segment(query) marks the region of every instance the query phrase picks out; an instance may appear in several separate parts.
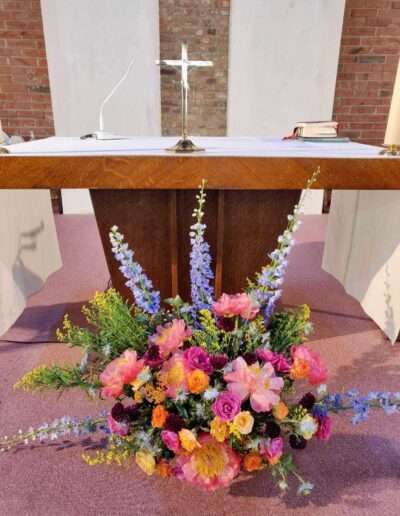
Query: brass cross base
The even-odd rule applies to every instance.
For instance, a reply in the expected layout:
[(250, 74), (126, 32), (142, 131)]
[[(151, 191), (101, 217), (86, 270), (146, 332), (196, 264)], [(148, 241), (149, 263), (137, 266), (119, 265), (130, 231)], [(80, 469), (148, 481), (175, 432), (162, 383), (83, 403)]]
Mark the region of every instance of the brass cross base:
[(0, 154), (10, 154), (10, 152), (7, 148), (3, 147), (0, 147)]
[(400, 155), (400, 151), (399, 147), (395, 144), (391, 144), (387, 146), (387, 148), (381, 150), (380, 153), (381, 155), (398, 156)]
[(206, 149), (196, 146), (190, 139), (184, 137), (179, 140), (174, 146), (166, 149), (167, 152), (180, 153), (185, 153), (202, 152)]

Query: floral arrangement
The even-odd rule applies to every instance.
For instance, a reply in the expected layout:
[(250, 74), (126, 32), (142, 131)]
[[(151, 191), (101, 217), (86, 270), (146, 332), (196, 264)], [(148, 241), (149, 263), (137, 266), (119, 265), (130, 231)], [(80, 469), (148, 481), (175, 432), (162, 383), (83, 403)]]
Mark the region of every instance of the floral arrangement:
[[(83, 350), (82, 362), (75, 366), (43, 365), (27, 373), (16, 386), (28, 391), (81, 388), (91, 397), (110, 398), (115, 400), (111, 411), (81, 420), (67, 416), (55, 421), (2, 440), (0, 450), (6, 451), (17, 445), (72, 435), (77, 436), (101, 431), (108, 435), (108, 447), (82, 458), (91, 465), (110, 464), (128, 465), (132, 458), (149, 476), (155, 472), (162, 477), (172, 476), (207, 490), (228, 486), (242, 472), (252, 472), (267, 468), (283, 490), (289, 488), (289, 474), (299, 480), (299, 493), (308, 494), (314, 486), (301, 478), (292, 460), (291, 449), (304, 450), (311, 440), (324, 441), (330, 438), (332, 431), (331, 413), (351, 412), (354, 425), (367, 419), (370, 409), (381, 408), (388, 414), (396, 412), (400, 402), (400, 393), (375, 392), (362, 397), (354, 390), (333, 394), (327, 391), (328, 372), (320, 355), (305, 344), (312, 329), (309, 308), (304, 305), (293, 310), (275, 311), (294, 239), (304, 198), (288, 218), (287, 228), (278, 240), (278, 248), (269, 255), (270, 260), (241, 293), (213, 298), (211, 259), (204, 237), (206, 227), (203, 222), (206, 195), (204, 181), (200, 188), (194, 213), (195, 221), (190, 230), (191, 304), (186, 303), (178, 296), (161, 305), (160, 297), (116, 227), (111, 228), (110, 237), (113, 252), (136, 302), (131, 306), (113, 289), (95, 295), (89, 306), (82, 309), (91, 329), (75, 326), (66, 315), (58, 338)], [(316, 177), (317, 173), (308, 182), (306, 196)]]

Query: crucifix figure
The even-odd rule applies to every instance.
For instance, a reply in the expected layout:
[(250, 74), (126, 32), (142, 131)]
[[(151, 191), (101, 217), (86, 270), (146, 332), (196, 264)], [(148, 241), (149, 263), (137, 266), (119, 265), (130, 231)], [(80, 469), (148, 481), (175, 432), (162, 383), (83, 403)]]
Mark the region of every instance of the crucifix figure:
[(192, 61), (188, 60), (187, 44), (182, 42), (181, 53), (181, 60), (156, 60), (156, 64), (163, 65), (172, 66), (177, 69), (181, 68), (181, 81), (182, 103), (182, 136), (175, 146), (165, 150), (173, 152), (194, 152), (203, 151), (204, 149), (196, 146), (188, 137), (187, 119), (188, 107), (188, 94), (189, 88), (188, 75), (194, 68), (201, 67), (206, 67), (213, 66), (213, 61)]

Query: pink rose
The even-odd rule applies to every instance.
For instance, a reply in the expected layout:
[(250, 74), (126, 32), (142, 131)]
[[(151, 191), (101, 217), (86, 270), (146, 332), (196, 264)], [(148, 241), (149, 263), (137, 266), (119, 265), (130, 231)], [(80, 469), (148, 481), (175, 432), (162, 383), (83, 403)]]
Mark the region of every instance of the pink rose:
[(257, 349), (256, 352), (258, 357), (265, 362), (270, 362), (273, 366), (276, 371), (286, 374), (290, 372), (291, 363), (288, 358), (286, 358), (283, 354), (279, 354), (267, 349)]
[(116, 434), (122, 437), (127, 435), (129, 430), (129, 423), (125, 421), (124, 420), (119, 422), (114, 419), (111, 414), (108, 414), (107, 419), (108, 427), (112, 434)]
[(217, 316), (235, 315), (236, 316), (240, 315), (244, 319), (253, 319), (260, 310), (259, 305), (255, 301), (251, 299), (249, 295), (245, 293), (238, 294), (232, 295), (223, 294), (218, 301), (212, 303), (214, 312)]
[(122, 394), (124, 385), (132, 383), (137, 377), (143, 368), (144, 364), (143, 359), (137, 361), (137, 355), (136, 351), (126, 350), (121, 356), (109, 363), (99, 378), (103, 386), (102, 393), (104, 396), (111, 397), (117, 397)]
[(304, 345), (299, 345), (291, 347), (291, 352), (293, 359), (300, 358), (309, 364), (311, 370), (308, 379), (311, 385), (316, 386), (327, 381), (328, 377), (328, 372), (324, 364), (322, 357), (317, 352), (312, 350)]
[(241, 401), (239, 397), (235, 394), (229, 391), (225, 391), (218, 396), (213, 404), (212, 408), (215, 414), (221, 421), (225, 422), (232, 421), (237, 414), (241, 411)]
[(161, 433), (161, 437), (164, 443), (168, 449), (174, 452), (178, 450), (180, 446), (180, 442), (178, 434), (172, 431), (168, 430), (163, 430)]
[(282, 437), (278, 437), (273, 439), (268, 439), (267, 443), (266, 441), (261, 441), (260, 446), (260, 452), (269, 462), (272, 465), (276, 464), (279, 460), (283, 453), (283, 441)]
[(213, 368), (211, 364), (211, 357), (202, 347), (198, 346), (192, 346), (184, 351), (183, 357), (188, 367), (191, 371), (198, 369), (209, 375), (213, 373)]
[(315, 435), (317, 440), (329, 440), (332, 434), (332, 421), (330, 417), (326, 416), (321, 418), (319, 416), (318, 419), (319, 427), (317, 432)]

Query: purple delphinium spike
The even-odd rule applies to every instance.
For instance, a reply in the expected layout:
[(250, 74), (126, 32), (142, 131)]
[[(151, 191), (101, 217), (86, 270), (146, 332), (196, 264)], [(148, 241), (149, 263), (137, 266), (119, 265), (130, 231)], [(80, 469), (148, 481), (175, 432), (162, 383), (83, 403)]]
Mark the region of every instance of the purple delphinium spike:
[(288, 256), (295, 243), (293, 237), (293, 233), (297, 230), (301, 223), (297, 218), (302, 212), (304, 202), (310, 191), (312, 185), (316, 180), (316, 178), (319, 173), (319, 167), (307, 184), (307, 188), (303, 194), (299, 203), (294, 209), (293, 214), (288, 215), (288, 224), (286, 229), (282, 235), (278, 237), (278, 247), (267, 256), (272, 260), (270, 264), (262, 268), (262, 271), (256, 275), (257, 281), (255, 287), (250, 293), (260, 304), (264, 315), (264, 319), (267, 324), (275, 308), (275, 304), (282, 294), (282, 289), (279, 287), (283, 284), (288, 262)]
[(211, 267), (211, 257), (209, 252), (210, 248), (208, 243), (204, 241), (204, 233), (206, 225), (201, 222), (204, 214), (202, 210), (205, 202), (206, 193), (204, 193), (205, 181), (203, 181), (200, 187), (200, 192), (196, 197), (198, 201), (198, 206), (194, 211), (193, 216), (197, 218), (197, 222), (191, 226), (191, 230), (189, 234), (192, 247), (190, 254), (190, 265), (191, 297), (193, 305), (195, 310), (210, 308), (214, 291), (213, 287), (210, 285), (210, 281), (214, 276)]
[(121, 262), (120, 270), (127, 280), (126, 284), (132, 291), (136, 305), (143, 310), (151, 315), (156, 314), (160, 309), (160, 292), (153, 290), (153, 285), (146, 275), (141, 265), (133, 260), (134, 252), (128, 248), (128, 244), (123, 243), (124, 236), (118, 232), (118, 226), (112, 226), (109, 236), (112, 247), (112, 251), (117, 261)]

